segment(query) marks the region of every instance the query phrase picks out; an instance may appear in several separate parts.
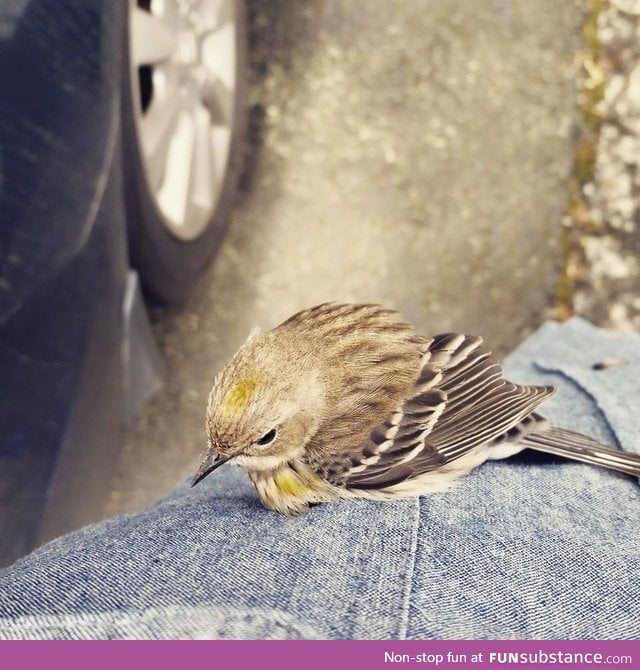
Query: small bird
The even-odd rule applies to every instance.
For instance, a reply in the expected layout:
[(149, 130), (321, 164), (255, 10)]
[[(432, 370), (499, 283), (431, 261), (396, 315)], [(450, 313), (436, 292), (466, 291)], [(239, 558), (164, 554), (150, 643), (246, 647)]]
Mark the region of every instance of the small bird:
[(290, 515), (306, 511), (312, 504), (354, 497), (387, 500), (444, 490), (456, 479), (489, 459), (502, 459), (529, 448), (640, 476), (640, 456), (609, 447), (581, 434), (555, 427), (535, 410), (557, 390), (552, 386), (521, 386), (505, 380), (499, 363), (482, 345), (481, 337), (452, 333), (423, 337), (397, 312), (379, 305), (325, 303), (297, 313), (268, 333), (253, 333), (216, 378), (209, 397), (206, 424), (209, 445), (191, 486), (231, 459), (246, 469), (265, 507)]

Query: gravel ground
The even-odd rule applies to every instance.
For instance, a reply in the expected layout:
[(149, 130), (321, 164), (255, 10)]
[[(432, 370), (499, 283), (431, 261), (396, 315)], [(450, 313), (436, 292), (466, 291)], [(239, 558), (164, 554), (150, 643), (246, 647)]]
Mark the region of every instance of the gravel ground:
[(575, 311), (597, 324), (616, 329), (640, 329), (640, 149), (640, 0), (611, 0), (598, 17), (597, 37), (601, 47), (600, 57), (593, 63), (587, 79), (595, 87), (601, 81), (604, 85), (604, 95), (596, 110), (601, 120), (593, 176), (583, 186), (586, 216), (590, 223), (580, 240), (586, 263), (575, 297)]

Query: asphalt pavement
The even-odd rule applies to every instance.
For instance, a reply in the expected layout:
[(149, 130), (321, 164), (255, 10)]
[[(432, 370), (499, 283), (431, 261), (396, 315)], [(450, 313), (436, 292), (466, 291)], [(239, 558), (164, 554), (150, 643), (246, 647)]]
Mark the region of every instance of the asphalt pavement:
[(584, 3), (552, 0), (379, 0), (253, 1), (249, 2), (251, 149), (241, 192), (225, 242), (208, 275), (185, 309), (153, 310), (153, 326), (166, 361), (167, 384), (129, 431), (110, 500), (99, 502), (102, 516), (127, 511), (150, 503), (192, 472), (205, 443), (204, 418), (207, 397), (214, 375), (255, 326), (271, 327), (296, 310), (327, 300), (378, 301), (399, 309), (425, 333), (457, 330), (481, 334), (497, 354), (505, 354), (548, 317), (561, 264), (561, 222), (567, 206), (567, 179), (574, 161), (574, 131), (577, 119), (575, 57), (579, 47)]

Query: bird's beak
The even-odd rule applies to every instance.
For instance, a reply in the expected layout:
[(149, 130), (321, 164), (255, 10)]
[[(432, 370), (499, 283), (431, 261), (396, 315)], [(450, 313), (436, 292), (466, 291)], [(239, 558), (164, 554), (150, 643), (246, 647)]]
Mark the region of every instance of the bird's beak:
[(205, 456), (196, 473), (191, 483), (191, 487), (193, 487), (212, 472), (230, 459), (230, 456), (222, 457), (214, 452), (208, 452)]

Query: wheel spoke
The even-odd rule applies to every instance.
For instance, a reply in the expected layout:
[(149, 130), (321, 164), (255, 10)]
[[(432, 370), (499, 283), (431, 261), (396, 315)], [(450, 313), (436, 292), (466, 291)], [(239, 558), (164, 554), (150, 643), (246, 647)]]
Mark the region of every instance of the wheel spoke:
[(193, 156), (193, 162), (191, 192), (191, 200), (202, 207), (211, 208), (213, 201), (213, 192), (215, 188), (215, 167), (212, 155), (212, 146), (210, 134), (210, 125), (207, 111), (200, 107), (196, 107), (193, 114), (195, 129), (195, 148)]
[(166, 21), (135, 6), (131, 12), (131, 25), (130, 29), (131, 39), (131, 57), (134, 65), (149, 65), (169, 60), (175, 48), (175, 36)]
[(172, 138), (177, 134), (181, 107), (181, 99), (170, 90), (159, 98), (153, 98), (147, 111), (141, 119), (140, 127), (142, 138), (141, 146), (144, 153), (149, 181), (153, 189), (157, 189), (161, 182), (167, 165), (169, 148)]
[(205, 227), (212, 209), (214, 200), (219, 186), (212, 154), (212, 146), (210, 133), (209, 116), (206, 110), (201, 107), (196, 107), (193, 111), (192, 118), (195, 130), (195, 138), (192, 157), (188, 196), (185, 215), (185, 219), (189, 224), (190, 231), (195, 234)]
[(157, 193), (158, 204), (166, 217), (179, 229), (184, 224), (189, 200), (195, 135), (195, 130), (192, 116), (184, 110), (179, 116), (175, 134), (172, 138), (169, 148), (165, 172), (161, 187)]
[(235, 27), (231, 24), (227, 24), (220, 29), (208, 35), (202, 40), (201, 51), (201, 56), (202, 64), (210, 74), (221, 80), (227, 88), (232, 89), (235, 83)]

